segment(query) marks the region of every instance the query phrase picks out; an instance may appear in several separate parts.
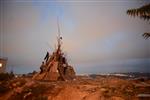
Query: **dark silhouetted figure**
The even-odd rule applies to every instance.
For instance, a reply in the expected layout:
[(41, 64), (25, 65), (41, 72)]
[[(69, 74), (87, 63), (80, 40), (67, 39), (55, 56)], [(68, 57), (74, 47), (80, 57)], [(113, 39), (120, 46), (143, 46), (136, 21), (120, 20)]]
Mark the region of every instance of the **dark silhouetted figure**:
[(46, 63), (48, 61), (49, 57), (49, 53), (48, 51), (44, 59), (45, 61), (46, 59)]
[(44, 63), (44, 61), (43, 61), (41, 66), (40, 69), (41, 70), (40, 73), (43, 73), (44, 72), (46, 67)]

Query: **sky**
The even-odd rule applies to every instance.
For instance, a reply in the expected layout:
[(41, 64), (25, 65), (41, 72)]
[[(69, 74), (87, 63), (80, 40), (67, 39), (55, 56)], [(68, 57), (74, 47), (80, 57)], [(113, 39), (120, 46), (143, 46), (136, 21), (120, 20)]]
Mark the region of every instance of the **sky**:
[(65, 0), (61, 1), (57, 0), (0, 0), (1, 7), (0, 14), (0, 25), (1, 29), (0, 34), (0, 56), (4, 57), (8, 57), (7, 71), (13, 70), (16, 73), (26, 73), (31, 72), (35, 70), (39, 71), (39, 68), (47, 51), (52, 53), (54, 49), (57, 42), (56, 39), (58, 27), (57, 26), (57, 17), (59, 18), (60, 28), (63, 39), (63, 43), (62, 48), (68, 60), (69, 64), (73, 66), (77, 74), (97, 73), (130, 72), (150, 72), (150, 39), (145, 40), (142, 36), (142, 33), (150, 31), (150, 26), (149, 22), (143, 20), (137, 17), (132, 17), (126, 14), (126, 10), (133, 8), (137, 8), (147, 3), (150, 3), (150, 1), (146, 0), (78, 0), (74, 1), (74, 0), (69, 1)]

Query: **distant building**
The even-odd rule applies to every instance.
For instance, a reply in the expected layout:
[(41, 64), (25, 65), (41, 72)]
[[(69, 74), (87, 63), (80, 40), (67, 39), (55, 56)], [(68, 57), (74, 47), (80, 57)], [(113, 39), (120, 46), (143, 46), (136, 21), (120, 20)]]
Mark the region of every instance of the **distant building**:
[(6, 71), (7, 58), (0, 58), (0, 73), (5, 73)]

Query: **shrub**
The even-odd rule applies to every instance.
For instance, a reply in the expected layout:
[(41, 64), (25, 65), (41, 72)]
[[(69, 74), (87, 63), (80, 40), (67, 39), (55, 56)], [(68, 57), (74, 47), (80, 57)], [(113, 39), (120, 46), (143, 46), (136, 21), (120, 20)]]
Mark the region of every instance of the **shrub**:
[(34, 85), (30, 87), (24, 87), (23, 91), (20, 93), (16, 93), (10, 98), (8, 99), (11, 100), (47, 100), (48, 98), (48, 97), (44, 95), (44, 92), (49, 88), (46, 86), (41, 84), (38, 84)]
[(2, 94), (10, 90), (9, 87), (4, 85), (0, 84), (0, 94)]
[(39, 95), (39, 96), (34, 99), (36, 100), (48, 100), (48, 97), (46, 96)]
[(14, 74), (4, 73), (0, 73), (0, 81), (7, 81), (13, 78), (14, 76)]
[(34, 87), (29, 88), (31, 89), (33, 94), (35, 95), (39, 95), (43, 93), (47, 90), (47, 87), (44, 85), (38, 84), (40, 85), (38, 85)]

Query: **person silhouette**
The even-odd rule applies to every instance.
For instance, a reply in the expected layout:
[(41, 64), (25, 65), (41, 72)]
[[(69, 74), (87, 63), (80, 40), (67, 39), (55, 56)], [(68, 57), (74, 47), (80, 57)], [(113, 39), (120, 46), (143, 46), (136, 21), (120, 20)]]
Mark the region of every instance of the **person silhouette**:
[(49, 52), (47, 52), (46, 57), (45, 55), (44, 60), (46, 60), (46, 63), (48, 61), (49, 57)]

